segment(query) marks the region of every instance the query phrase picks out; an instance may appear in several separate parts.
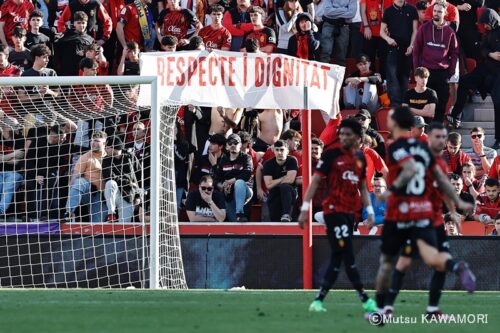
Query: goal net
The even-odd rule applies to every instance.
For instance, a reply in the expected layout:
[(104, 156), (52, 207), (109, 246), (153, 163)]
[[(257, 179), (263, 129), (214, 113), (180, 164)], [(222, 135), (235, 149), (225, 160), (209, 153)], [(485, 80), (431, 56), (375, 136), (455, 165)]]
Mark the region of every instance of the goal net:
[[(52, 77), (24, 78), (1, 78), (0, 87), (0, 287), (86, 287), (186, 288), (177, 219), (174, 157), (175, 120), (179, 105), (172, 103), (157, 105), (156, 77), (89, 77), (76, 78)], [(142, 86), (151, 91), (150, 106), (138, 106), (137, 99)]]

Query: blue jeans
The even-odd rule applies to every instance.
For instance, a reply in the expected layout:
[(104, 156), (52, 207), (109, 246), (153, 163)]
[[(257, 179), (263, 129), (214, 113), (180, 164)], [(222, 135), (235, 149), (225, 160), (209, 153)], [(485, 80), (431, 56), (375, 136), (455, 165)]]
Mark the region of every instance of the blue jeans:
[(330, 63), (331, 56), (333, 51), (334, 60), (337, 65), (345, 66), (345, 57), (346, 59), (349, 43), (349, 25), (344, 25), (338, 26), (325, 21), (323, 24), (322, 29), (320, 40), (321, 49), (320, 60), (321, 62)]
[(240, 179), (235, 182), (232, 196), (233, 196), (231, 201), (226, 201), (226, 210), (227, 220), (231, 222), (237, 222), (237, 214), (241, 214), (244, 213), (244, 206), (247, 201), (252, 197), (252, 192), (250, 188), (246, 182)]
[(66, 210), (73, 213), (78, 206), (88, 204), (90, 203), (91, 207), (91, 223), (100, 223), (104, 221), (104, 212), (105, 214), (104, 204), (101, 198), (101, 192), (92, 192), (91, 184), (86, 178), (80, 177), (75, 179), (71, 185), (69, 193), (69, 197), (66, 206)]
[(346, 85), (343, 90), (344, 92), (344, 104), (351, 104), (358, 108), (359, 108), (361, 104), (365, 104), (367, 107), (369, 112), (372, 113), (376, 112), (378, 108), (378, 99), (377, 88), (376, 84), (371, 84), (366, 81), (363, 85), (363, 93), (361, 96), (359, 93), (359, 88)]
[(0, 214), (4, 214), (8, 209), (13, 199), (15, 192), (22, 183), (23, 179), (22, 174), (12, 171), (8, 171), (6, 172), (0, 172)]
[(408, 87), (409, 77), (411, 69), (411, 56), (405, 56), (406, 48), (402, 47), (392, 47), (390, 45), (387, 55), (386, 70), (387, 90), (391, 102), (391, 106), (400, 106), (403, 101), (403, 97)]

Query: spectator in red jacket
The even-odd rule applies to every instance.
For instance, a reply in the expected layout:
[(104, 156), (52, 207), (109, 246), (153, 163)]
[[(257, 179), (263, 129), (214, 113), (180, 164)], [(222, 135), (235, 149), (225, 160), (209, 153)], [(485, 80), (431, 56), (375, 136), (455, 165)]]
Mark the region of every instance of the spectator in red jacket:
[[(113, 26), (112, 25), (112, 21), (106, 10), (99, 0), (71, 0), (62, 13), (57, 23), (57, 28), (59, 33), (64, 33), (66, 30), (66, 22), (71, 20), (72, 24), (74, 20), (74, 14), (79, 11), (82, 11), (86, 13), (88, 17), (87, 29), (87, 33), (96, 40), (98, 44), (102, 46), (110, 37)], [(98, 26), (102, 28), (102, 35), (98, 33)]]
[(243, 41), (246, 34), (253, 30), (253, 24), (251, 23), (250, 16), (248, 10), (251, 7), (250, 0), (237, 0), (237, 7), (225, 12), (223, 19), (222, 24), (228, 29), (232, 36), (231, 51), (240, 51), (243, 45)]
[(12, 36), (13, 30), (15, 26), (21, 26), (27, 30), (29, 28), (28, 24), (28, 20), (30, 13), (34, 10), (34, 6), (32, 5), (31, 1), (27, 0), (7, 0), (1, 5), (0, 10), (0, 43), (4, 45), (14, 46), (12, 40)]
[(470, 156), (461, 150), (461, 134), (454, 132), (448, 133), (447, 144), (447, 148), (443, 154), (443, 159), (448, 163), (448, 169), (450, 173), (454, 173), (460, 175), (462, 172), (462, 168), (465, 162), (471, 162)]

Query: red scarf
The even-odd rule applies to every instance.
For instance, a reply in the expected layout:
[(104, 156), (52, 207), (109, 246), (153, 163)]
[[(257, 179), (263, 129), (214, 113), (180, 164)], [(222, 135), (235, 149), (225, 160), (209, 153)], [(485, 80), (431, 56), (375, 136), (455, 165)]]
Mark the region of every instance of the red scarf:
[(297, 56), (298, 58), (308, 60), (309, 58), (309, 52), (308, 37), (306, 34), (302, 35), (300, 34), (296, 34), (297, 42)]

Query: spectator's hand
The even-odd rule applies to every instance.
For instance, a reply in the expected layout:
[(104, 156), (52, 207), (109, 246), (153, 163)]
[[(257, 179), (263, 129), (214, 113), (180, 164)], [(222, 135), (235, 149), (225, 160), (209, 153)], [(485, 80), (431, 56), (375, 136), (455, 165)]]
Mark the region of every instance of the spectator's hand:
[(44, 177), (42, 176), (38, 176), (36, 177), (36, 181), (39, 185), (43, 185), (44, 183)]
[(408, 56), (412, 53), (413, 49), (413, 46), (410, 45), (407, 49), (405, 53), (406, 56)]
[(497, 61), (500, 61), (500, 51), (495, 51), (497, 52), (493, 52), (489, 53), (489, 56), (493, 59)]
[(100, 46), (104, 45), (105, 43), (105, 41), (101, 39), (95, 42)]
[(125, 59), (127, 57), (129, 50), (126, 46), (124, 49), (123, 47), (122, 58), (123, 59)]
[(208, 153), (208, 159), (211, 165), (213, 166), (217, 164), (217, 157), (213, 154), (209, 152)]
[(482, 142), (479, 140), (472, 140), (473, 145), (472, 147), (474, 152), (479, 156), (484, 155), (484, 151)]
[(365, 226), (370, 229), (374, 226), (374, 217), (373, 215), (369, 215), (368, 218), (363, 221), (364, 226)]
[(205, 191), (200, 191), (201, 198), (208, 204), (210, 204), (212, 201), (212, 193), (214, 192), (212, 192), (209, 194), (205, 193)]
[(365, 39), (370, 40), (371, 40), (372, 36), (372, 33), (370, 27), (365, 27), (364, 30), (364, 35)]
[(472, 179), (471, 179), (467, 177), (465, 177), (464, 179), (463, 177), (464, 183), (468, 186), (466, 187), (470, 187), (473, 186), (473, 182)]
[(40, 95), (44, 95), (48, 93), (49, 89), (49, 87), (47, 86), (39, 86), (38, 89), (38, 91)]
[(299, 216), (298, 218), (298, 222), (299, 228), (303, 229), (304, 225), (305, 223), (306, 225), (307, 220), (309, 216), (309, 215), (308, 211), (301, 211)]
[(353, 87), (357, 87), (362, 81), (358, 78), (350, 78), (349, 81), (349, 85)]
[(257, 197), (260, 201), (264, 202), (262, 201), (265, 201), (265, 193), (262, 188), (261, 189), (257, 189)]
[(386, 41), (388, 44), (389, 45), (393, 47), (397, 47), (397, 42), (393, 39), (389, 37), (386, 40)]
[(466, 3), (456, 6), (458, 10), (463, 11), (468, 11), (472, 8), (470, 4)]
[(305, 31), (310, 31), (312, 28), (312, 24), (309, 20), (307, 21), (306, 22)]

